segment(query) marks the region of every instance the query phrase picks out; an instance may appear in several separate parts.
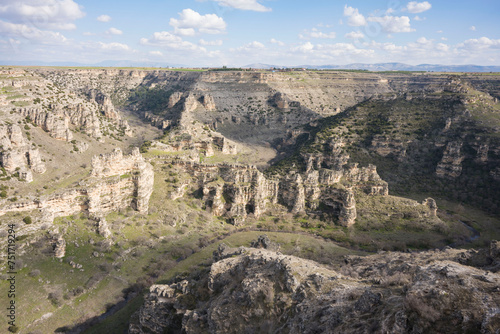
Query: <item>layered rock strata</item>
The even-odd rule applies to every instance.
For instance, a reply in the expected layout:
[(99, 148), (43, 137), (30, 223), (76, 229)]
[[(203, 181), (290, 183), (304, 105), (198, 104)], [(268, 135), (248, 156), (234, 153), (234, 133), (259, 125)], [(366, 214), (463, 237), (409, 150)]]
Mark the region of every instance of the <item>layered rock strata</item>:
[[(224, 164), (220, 165), (211, 165), (186, 162), (172, 161), (175, 165), (195, 178), (202, 193), (205, 205), (214, 215), (228, 217), (235, 225), (240, 223), (250, 214), (257, 218), (268, 210), (268, 204), (281, 204), (293, 213), (317, 210), (319, 206), (323, 206), (323, 210), (328, 212), (338, 219), (340, 224), (346, 226), (354, 224), (356, 217), (355, 189), (359, 189), (371, 195), (388, 195), (388, 184), (379, 178), (374, 165), (360, 168), (355, 163), (347, 168), (334, 170), (323, 168), (318, 170), (310, 168), (305, 174), (298, 173), (288, 174), (282, 177), (268, 178), (261, 172), (254, 167)], [(170, 198), (177, 198), (182, 196), (179, 191), (186, 188), (175, 188)], [(340, 184), (341, 179), (349, 185)]]
[(6, 126), (0, 125), (0, 164), (8, 173), (13, 174), (17, 172), (20, 179), (29, 182), (33, 181), (33, 176), (32, 172), (40, 174), (45, 173), (46, 169), (45, 163), (42, 161), (39, 150), (35, 147), (29, 144), (23, 136), (21, 128), (18, 125), (15, 124)]
[(152, 165), (144, 160), (136, 147), (130, 156), (124, 156), (118, 148), (111, 153), (94, 157), (92, 161), (93, 168), (92, 173), (93, 177), (82, 182), (80, 188), (69, 189), (55, 195), (46, 196), (31, 201), (8, 204), (4, 203), (0, 208), (0, 215), (10, 212), (15, 212), (37, 210), (47, 213), (54, 217), (68, 216), (82, 212), (94, 216), (98, 216), (130, 206), (142, 213), (147, 213), (149, 200), (153, 190), (154, 174)]

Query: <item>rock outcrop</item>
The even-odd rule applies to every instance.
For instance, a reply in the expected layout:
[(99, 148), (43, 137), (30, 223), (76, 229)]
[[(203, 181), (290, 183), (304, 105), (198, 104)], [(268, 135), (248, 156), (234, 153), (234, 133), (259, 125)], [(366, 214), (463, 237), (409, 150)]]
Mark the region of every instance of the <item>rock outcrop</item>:
[(8, 126), (0, 126), (0, 165), (9, 173), (13, 174), (18, 173), (19, 178), (28, 182), (33, 181), (33, 177), (32, 172), (42, 174), (46, 171), (46, 167), (44, 163), (41, 159), (39, 150), (26, 142), (21, 129), (18, 125), (13, 124)]
[(328, 269), (315, 262), (281, 254), (273, 250), (248, 248), (229, 249), (224, 247), (214, 254), (215, 261), (207, 274), (168, 285), (155, 285), (151, 287), (144, 304), (134, 317), (129, 329), (130, 334), (163, 333), (166, 329), (189, 333), (254, 333), (273, 332), (300, 333), (358, 333), (362, 332), (385, 333), (464, 332), (473, 331), (491, 334), (497, 333), (500, 323), (500, 296), (497, 292), (500, 281), (500, 275), (485, 268), (480, 269), (458, 263), (461, 254), (459, 250), (433, 251), (409, 254), (405, 253), (386, 253), (363, 257), (346, 257), (344, 266), (336, 270)]
[(462, 161), (464, 160), (464, 156), (461, 151), (462, 146), (462, 142), (449, 142), (446, 147), (444, 151), (443, 156), (441, 160), (438, 164), (436, 170), (436, 175), (439, 177), (446, 177), (455, 178), (461, 175), (462, 169)]
[(31, 201), (8, 204), (0, 208), (0, 215), (10, 212), (16, 212), (38, 210), (48, 213), (53, 217), (67, 216), (82, 212), (92, 216), (100, 216), (106, 213), (118, 210), (130, 206), (142, 213), (147, 213), (149, 200), (153, 190), (154, 174), (152, 165), (144, 161), (137, 148), (128, 156), (124, 156), (118, 148), (111, 153), (94, 157), (92, 161), (93, 168), (92, 173), (93, 178), (80, 182), (80, 188), (67, 189), (57, 194), (43, 197)]
[[(276, 176), (269, 178), (252, 166), (231, 165), (225, 164), (217, 165), (201, 164), (189, 162), (171, 161), (175, 165), (195, 178), (201, 191), (205, 205), (214, 215), (227, 217), (233, 224), (239, 224), (250, 214), (257, 218), (268, 210), (268, 204), (280, 204), (293, 213), (299, 213), (318, 209), (321, 205), (323, 211), (328, 213), (331, 217), (338, 220), (341, 225), (349, 226), (355, 223), (356, 215), (356, 202), (354, 192), (358, 189), (368, 194), (376, 196), (388, 196), (388, 186), (378, 175), (375, 166), (371, 165), (361, 168), (356, 164), (334, 170), (326, 168), (313, 169), (314, 163), (309, 162), (310, 168), (303, 174), (296, 172), (280, 177)], [(179, 188), (174, 188), (170, 198), (177, 198), (183, 195), (179, 194)], [(339, 183), (342, 178), (347, 185)]]

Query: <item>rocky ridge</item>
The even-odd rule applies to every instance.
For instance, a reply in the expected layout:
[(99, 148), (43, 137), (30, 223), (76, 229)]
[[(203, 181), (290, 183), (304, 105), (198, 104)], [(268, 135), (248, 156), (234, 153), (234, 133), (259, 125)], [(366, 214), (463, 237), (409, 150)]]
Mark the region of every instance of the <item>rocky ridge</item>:
[[(490, 249), (479, 252), (448, 249), (415, 253), (382, 253), (365, 257), (346, 257), (344, 265), (339, 268), (328, 268), (315, 262), (281, 254), (275, 250), (250, 248), (229, 249), (222, 244), (214, 255), (214, 262), (208, 269), (206, 274), (169, 284), (153, 285), (142, 307), (134, 317), (128, 333), (161, 333), (166, 329), (191, 333), (235, 333), (246, 332), (331, 333), (438, 333), (459, 330), (463, 332), (476, 331), (483, 333), (496, 333), (500, 323), (498, 286), (500, 282), (498, 250), (499, 242), (493, 242)], [(255, 243), (260, 246), (266, 243)]]

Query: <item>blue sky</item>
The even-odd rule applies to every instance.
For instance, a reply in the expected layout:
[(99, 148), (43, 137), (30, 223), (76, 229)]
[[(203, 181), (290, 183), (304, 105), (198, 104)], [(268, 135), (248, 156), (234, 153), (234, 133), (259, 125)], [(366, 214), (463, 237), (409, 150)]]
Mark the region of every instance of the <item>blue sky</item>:
[(53, 61), (68, 61), (86, 63), (95, 63), (105, 60), (125, 60), (175, 63), (190, 66), (242, 66), (253, 63), (261, 63), (292, 66), (303, 64), (313, 65), (387, 62), (454, 64), (500, 65), (500, 2), (496, 0), (463, 1), (337, 0), (176, 0), (172, 1), (146, 0), (97, 1), (89, 0), (0, 0), (0, 60)]

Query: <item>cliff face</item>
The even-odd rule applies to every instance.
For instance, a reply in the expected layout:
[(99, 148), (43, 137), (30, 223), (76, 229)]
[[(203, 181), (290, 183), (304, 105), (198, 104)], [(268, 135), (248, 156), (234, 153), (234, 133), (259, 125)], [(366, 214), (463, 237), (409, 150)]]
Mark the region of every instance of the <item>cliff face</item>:
[(129, 333), (162, 333), (166, 328), (191, 333), (287, 332), (292, 333), (358, 333), (361, 327), (375, 333), (449, 332), (459, 328), (464, 331), (479, 330), (483, 333), (495, 333), (500, 323), (500, 297), (493, 292), (500, 282), (500, 276), (495, 271), (500, 262), (495, 247), (476, 256), (481, 257), (486, 265), (480, 269), (465, 264), (472, 254), (458, 250), (434, 251), (410, 254), (404, 253), (388, 253), (363, 257), (347, 257), (342, 267), (337, 270), (328, 269), (312, 261), (282, 254), (274, 250), (249, 248), (229, 249), (222, 244), (214, 255), (214, 261), (207, 274), (168, 285), (152, 285), (142, 308), (138, 312), (129, 328)]
[[(304, 173), (293, 173), (280, 177), (276, 175), (272, 177), (267, 177), (253, 166), (229, 165), (212, 165), (171, 161), (175, 166), (194, 177), (202, 194), (205, 205), (214, 215), (228, 217), (233, 224), (241, 224), (249, 214), (258, 217), (268, 210), (270, 204), (280, 204), (293, 213), (303, 213), (307, 211), (321, 210), (327, 212), (342, 225), (347, 226), (354, 224), (356, 217), (356, 205), (354, 189), (358, 189), (368, 194), (376, 196), (388, 196), (388, 185), (378, 176), (375, 166), (371, 165), (364, 168), (358, 168), (357, 163), (344, 169), (340, 167), (335, 170), (327, 168), (311, 168)], [(170, 197), (177, 198), (183, 196), (179, 189), (187, 189), (183, 187), (174, 189)]]
[(54, 195), (38, 198), (32, 201), (9, 204), (4, 203), (0, 210), (0, 215), (10, 212), (17, 212), (39, 210), (53, 218), (72, 215), (81, 212), (94, 216), (98, 216), (130, 206), (142, 213), (147, 213), (149, 200), (153, 190), (154, 174), (152, 164), (146, 163), (136, 148), (130, 156), (123, 156), (122, 151), (116, 148), (112, 153), (94, 157), (92, 161), (93, 169), (91, 178), (81, 183), (81, 187), (74, 189), (68, 189)]
[(33, 180), (32, 172), (43, 174), (46, 170), (46, 165), (42, 162), (38, 148), (29, 145), (23, 135), (21, 129), (18, 125), (15, 124), (7, 126), (0, 125), (0, 164), (8, 173), (13, 174), (18, 173), (18, 177), (22, 180), (29, 182)]

